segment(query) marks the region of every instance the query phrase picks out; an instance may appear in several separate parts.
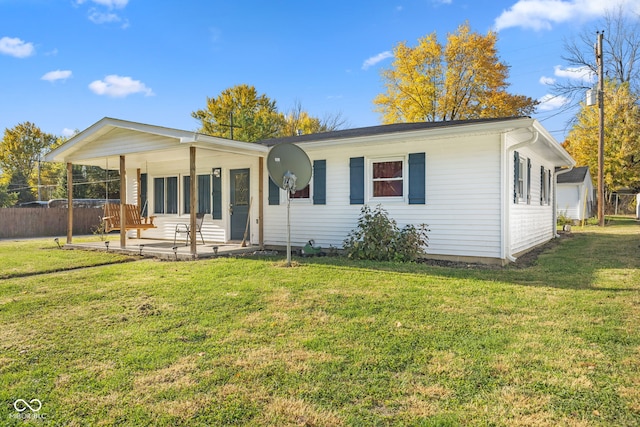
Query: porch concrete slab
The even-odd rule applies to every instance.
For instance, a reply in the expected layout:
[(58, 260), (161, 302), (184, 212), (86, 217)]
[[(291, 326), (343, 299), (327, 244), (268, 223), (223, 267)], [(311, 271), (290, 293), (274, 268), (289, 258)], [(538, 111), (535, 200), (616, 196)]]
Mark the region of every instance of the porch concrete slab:
[(239, 242), (220, 243), (208, 242), (205, 244), (199, 243), (196, 247), (196, 253), (192, 255), (190, 246), (185, 246), (184, 242), (178, 242), (174, 245), (173, 241), (165, 240), (129, 238), (126, 242), (124, 247), (121, 247), (119, 239), (110, 239), (103, 241), (65, 244), (64, 249), (71, 249), (102, 251), (106, 251), (129, 255), (149, 257), (165, 260), (189, 260), (218, 257), (223, 256), (231, 256), (243, 254), (252, 253), (259, 250), (258, 245), (249, 245), (243, 248)]

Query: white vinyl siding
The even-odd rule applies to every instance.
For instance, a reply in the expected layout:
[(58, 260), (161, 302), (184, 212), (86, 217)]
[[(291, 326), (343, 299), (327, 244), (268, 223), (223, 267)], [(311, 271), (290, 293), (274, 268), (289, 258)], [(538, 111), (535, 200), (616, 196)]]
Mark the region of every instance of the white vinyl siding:
[[(74, 157), (92, 157), (103, 158), (111, 156), (115, 153), (126, 156), (127, 154), (143, 152), (152, 152), (175, 147), (176, 139), (166, 137), (147, 133), (140, 132), (135, 134), (135, 138), (132, 138), (131, 131), (126, 129), (115, 129), (103, 136), (100, 144), (88, 144), (84, 147), (80, 148)], [(118, 168), (117, 156), (113, 156), (116, 157), (110, 167), (113, 168)], [(131, 143), (135, 140), (135, 144)]]
[[(553, 198), (549, 187), (549, 194), (545, 195), (545, 187), (541, 186), (540, 171), (543, 166), (547, 170), (553, 169), (554, 165), (529, 148), (520, 148), (519, 152), (521, 165), (524, 159), (525, 183), (525, 189), (524, 201), (519, 197), (519, 203), (511, 204), (509, 221), (510, 229), (510, 243), (509, 254), (515, 255), (545, 242), (553, 238), (555, 228), (553, 222), (553, 207), (551, 203), (540, 203), (541, 198)], [(510, 170), (514, 170), (513, 165)], [(530, 178), (527, 183), (527, 177)]]
[[(348, 233), (355, 228), (362, 205), (350, 205), (349, 162), (350, 157), (365, 157), (365, 166), (379, 160), (404, 159), (404, 181), (408, 175), (406, 161), (409, 153), (426, 152), (426, 205), (410, 205), (405, 201), (407, 189), (399, 200), (387, 200), (382, 203), (384, 207), (400, 226), (425, 223), (430, 228), (428, 253), (436, 255), (465, 256), (496, 258), (500, 256), (501, 240), (500, 135), (463, 136), (455, 138), (417, 138), (410, 140), (400, 140), (396, 143), (368, 144), (364, 146), (344, 145), (325, 148), (302, 145), (311, 159), (326, 159), (326, 205), (291, 205), (291, 222), (292, 244), (302, 246), (310, 239), (314, 239), (316, 244), (328, 249), (330, 245), (341, 248)], [(286, 206), (265, 206), (265, 244), (286, 246)], [(365, 195), (372, 195), (372, 176), (369, 166), (365, 182)], [(374, 207), (378, 202), (372, 197), (365, 202)]]

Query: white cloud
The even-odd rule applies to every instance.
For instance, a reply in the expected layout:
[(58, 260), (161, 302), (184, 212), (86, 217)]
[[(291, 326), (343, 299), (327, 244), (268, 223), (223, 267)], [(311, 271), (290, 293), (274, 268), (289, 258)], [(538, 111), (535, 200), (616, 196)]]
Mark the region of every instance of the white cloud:
[(640, 0), (610, 0), (606, 1), (600, 0), (519, 0), (495, 19), (494, 26), (497, 31), (512, 27), (519, 27), (537, 30), (550, 30), (554, 24), (595, 19), (603, 16), (607, 10), (611, 10), (620, 7), (624, 10), (631, 12), (640, 12)]
[(95, 93), (99, 95), (104, 95), (112, 97), (125, 97), (132, 94), (142, 93), (146, 96), (151, 96), (155, 95), (150, 87), (149, 88), (143, 83), (138, 80), (134, 80), (130, 77), (126, 77), (115, 75), (108, 75), (102, 80), (96, 80), (89, 84), (89, 88)]
[(2, 37), (0, 40), (0, 54), (4, 54), (16, 57), (17, 58), (24, 58), (33, 55), (35, 51), (35, 49), (32, 43), (28, 43), (18, 38)]
[(129, 27), (129, 21), (120, 17), (120, 16), (114, 13), (105, 13), (92, 9), (89, 13), (88, 19), (94, 23), (99, 24), (122, 23), (121, 28), (125, 29)]
[(549, 111), (554, 110), (560, 108), (570, 102), (569, 99), (563, 96), (547, 94), (537, 100), (541, 103), (537, 107), (539, 111)]
[(123, 8), (127, 6), (128, 2), (128, 0), (92, 0), (94, 3), (102, 5), (111, 8)]
[(65, 80), (72, 76), (72, 71), (68, 70), (54, 70), (56, 71), (52, 71), (48, 72), (41, 77), (41, 81), (42, 80), (53, 82), (59, 80)]
[[(100, 5), (105, 6), (111, 9), (116, 8), (123, 8), (127, 6), (129, 0), (91, 0), (92, 2)], [(76, 0), (76, 4), (79, 5), (85, 4), (87, 0)]]
[(554, 75), (557, 77), (566, 78), (574, 80), (580, 80), (586, 83), (594, 83), (596, 80), (596, 75), (587, 67), (571, 67), (563, 68), (562, 66), (556, 65), (554, 68)]
[(72, 129), (67, 128), (63, 128), (62, 132), (62, 136), (67, 137), (71, 137), (75, 135), (76, 133), (76, 131)]
[[(107, 24), (122, 23), (121, 28), (129, 28), (129, 21), (117, 13), (114, 13), (114, 9), (124, 9), (127, 5), (129, 0), (89, 0), (96, 5), (95, 7), (90, 7), (88, 11), (88, 19), (95, 24)], [(76, 0), (75, 4), (79, 6), (87, 2), (88, 0)]]
[(539, 82), (543, 85), (547, 85), (547, 86), (555, 84), (556, 81), (557, 80), (551, 77), (542, 76), (541, 78), (540, 76)]
[(99, 12), (95, 10), (92, 10), (89, 15), (89, 20), (96, 24), (115, 23), (120, 22), (121, 18), (117, 14), (111, 13), (105, 13)]
[(369, 58), (363, 62), (362, 69), (366, 70), (371, 67), (388, 58), (393, 57), (393, 53), (390, 51), (384, 51), (374, 56)]

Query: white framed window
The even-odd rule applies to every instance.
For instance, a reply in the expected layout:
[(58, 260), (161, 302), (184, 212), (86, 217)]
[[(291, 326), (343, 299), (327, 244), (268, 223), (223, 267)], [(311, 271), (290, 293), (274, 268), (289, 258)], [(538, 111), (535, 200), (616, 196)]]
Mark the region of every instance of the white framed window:
[[(196, 208), (198, 213), (211, 214), (211, 174), (197, 174), (196, 197)], [(190, 213), (190, 175), (183, 175), (183, 189), (182, 193), (183, 203), (183, 207), (182, 211), (185, 215)]]
[(522, 202), (526, 200), (526, 158), (520, 157), (518, 167), (518, 177), (517, 186), (518, 202)]
[(306, 201), (310, 200), (311, 194), (311, 181), (308, 185), (301, 189), (296, 189), (296, 191), (289, 196), (293, 200), (306, 200)]
[(530, 204), (531, 198), (531, 160), (525, 157), (521, 157), (517, 150), (514, 154), (514, 203), (525, 203)]
[(169, 176), (167, 177), (154, 177), (154, 213), (159, 214), (178, 214), (178, 176)]
[(544, 166), (541, 166), (541, 170), (540, 183), (541, 184), (540, 203), (542, 205), (550, 205), (551, 175), (551, 169), (545, 169)]
[(370, 162), (370, 197), (373, 199), (378, 199), (403, 200), (406, 192), (405, 185), (405, 159), (402, 157), (395, 158), (373, 159)]

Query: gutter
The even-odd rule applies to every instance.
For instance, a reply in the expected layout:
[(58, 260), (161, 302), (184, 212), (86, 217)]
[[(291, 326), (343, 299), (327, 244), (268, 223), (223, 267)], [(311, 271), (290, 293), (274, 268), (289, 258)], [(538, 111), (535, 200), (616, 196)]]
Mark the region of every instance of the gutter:
[[(503, 256), (510, 262), (515, 262), (516, 258), (511, 255), (510, 250), (510, 213), (512, 204), (510, 195), (504, 199), (504, 223), (503, 250)], [(531, 138), (522, 142), (516, 144), (510, 147), (506, 151), (506, 159), (503, 158), (504, 166), (504, 171), (503, 176), (507, 176), (507, 181), (503, 187), (509, 188), (509, 179), (510, 175), (508, 165), (514, 151), (522, 147), (534, 145), (538, 142), (540, 134), (537, 130), (532, 127), (528, 128), (532, 133)], [(506, 144), (505, 140), (502, 144)]]

